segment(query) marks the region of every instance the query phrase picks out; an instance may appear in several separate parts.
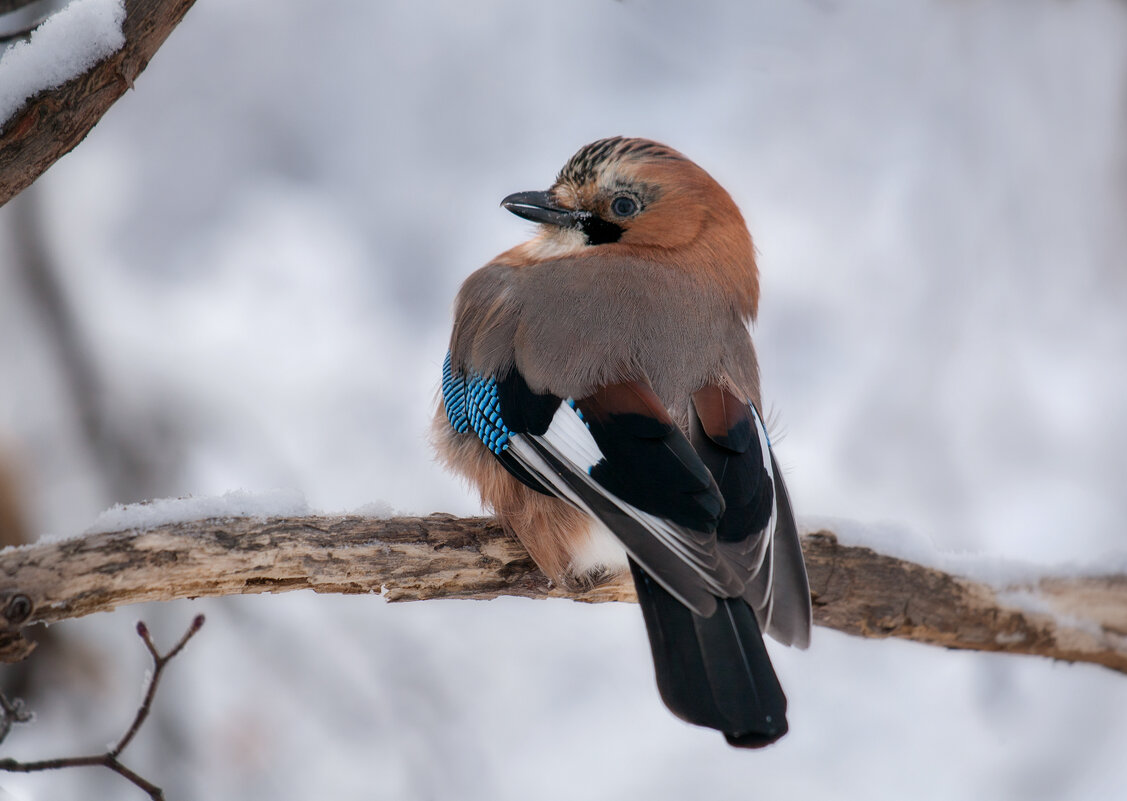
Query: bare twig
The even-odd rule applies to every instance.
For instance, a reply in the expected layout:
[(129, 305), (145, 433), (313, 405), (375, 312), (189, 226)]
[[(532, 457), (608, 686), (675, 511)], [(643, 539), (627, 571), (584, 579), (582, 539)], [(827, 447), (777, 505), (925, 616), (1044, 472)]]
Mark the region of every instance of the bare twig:
[[(163, 801), (164, 797), (162, 789), (124, 765), (118, 758), (133, 739), (149, 715), (161, 676), (169, 661), (179, 654), (191, 638), (197, 633), (204, 623), (204, 615), (196, 615), (186, 632), (170, 651), (162, 655), (154, 645), (145, 622), (138, 622), (137, 631), (153, 659), (154, 668), (143, 700), (129, 728), (114, 748), (102, 754), (80, 757), (73, 757), (24, 762), (8, 758), (0, 760), (0, 770), (26, 773), (74, 767), (95, 766), (105, 767), (117, 773), (147, 793), (153, 801)], [(0, 742), (13, 722), (24, 722), (30, 718), (18, 701), (12, 702), (0, 695), (0, 707), (5, 725), (0, 724)]]
[[(628, 577), (582, 590), (551, 585), (519, 544), (489, 519), (433, 515), (424, 518), (298, 517), (209, 519), (155, 526), (149, 529), (110, 532), (0, 551), (0, 615), (7, 619), (9, 637), (18, 637), (20, 627), (37, 621), (54, 622), (144, 601), (309, 589), (326, 593), (381, 593), (389, 602), (433, 598), (562, 597), (591, 602), (635, 600)], [(841, 545), (830, 531), (818, 531), (803, 537), (817, 624), (864, 637), (897, 637), (952, 648), (1040, 655), (1067, 661), (1090, 662), (1127, 674), (1127, 575), (1048, 577), (1001, 589), (861, 548)], [(5, 652), (0, 641), (0, 658), (20, 658)]]
[(57, 87), (38, 93), (0, 127), (0, 206), (28, 186), (56, 161), (72, 149), (82, 140), (114, 102), (128, 89), (191, 6), (195, 0), (125, 0), (126, 16), (123, 27), (126, 43), (120, 50), (83, 73)]
[(26, 708), (23, 701), (17, 698), (9, 700), (4, 694), (0, 692), (0, 744), (6, 738), (14, 724), (30, 722), (34, 716)]
[(168, 662), (180, 653), (190, 639), (203, 625), (205, 618), (201, 613), (194, 618), (189, 628), (174, 647), (167, 654), (161, 655), (156, 648), (146, 625), (143, 621), (139, 621), (136, 628), (150, 653), (154, 662), (154, 670), (143, 701), (130, 727), (118, 743), (109, 753), (114, 758), (120, 755), (132, 740), (149, 714), (161, 674)]

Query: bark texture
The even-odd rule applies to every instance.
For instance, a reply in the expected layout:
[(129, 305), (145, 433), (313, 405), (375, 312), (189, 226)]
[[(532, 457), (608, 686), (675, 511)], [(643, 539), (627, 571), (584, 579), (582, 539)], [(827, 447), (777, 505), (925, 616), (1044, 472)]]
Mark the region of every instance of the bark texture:
[(126, 16), (123, 26), (126, 41), (122, 49), (78, 76), (53, 89), (44, 90), (29, 100), (0, 129), (0, 206), (27, 187), (56, 161), (80, 143), (111, 105), (128, 89), (191, 6), (195, 0), (125, 0)]
[[(532, 598), (561, 597), (587, 602), (636, 600), (628, 577), (585, 589), (555, 586), (538, 570), (521, 546), (487, 518), (460, 518), (439, 514), (418, 518), (319, 517), (223, 518), (164, 525), (145, 530), (118, 531), (0, 550), (0, 660), (13, 661), (24, 657), (34, 645), (23, 637), (22, 629), (38, 622), (50, 623), (146, 601), (309, 589), (325, 593), (381, 593), (389, 602), (441, 598), (486, 599), (509, 595)], [(841, 545), (830, 531), (820, 531), (803, 536), (803, 548), (809, 569), (816, 624), (863, 637), (896, 637), (952, 648), (1040, 655), (1073, 662), (1092, 662), (1127, 674), (1127, 576), (1045, 577), (1029, 584), (999, 589), (859, 547)]]

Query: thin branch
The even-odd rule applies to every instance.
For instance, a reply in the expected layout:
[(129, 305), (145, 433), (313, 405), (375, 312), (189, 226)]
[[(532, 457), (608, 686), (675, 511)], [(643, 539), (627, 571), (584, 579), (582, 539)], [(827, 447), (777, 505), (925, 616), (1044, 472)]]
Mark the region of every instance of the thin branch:
[(205, 619), (201, 613), (194, 618), (189, 628), (174, 647), (165, 655), (160, 654), (152, 641), (148, 628), (143, 621), (139, 621), (136, 628), (139, 635), (144, 642), (154, 662), (154, 670), (144, 698), (131, 725), (116, 746), (108, 754), (116, 759), (124, 750), (132, 740), (149, 715), (161, 674), (168, 662), (180, 653), (190, 639), (200, 630)]
[(0, 692), (0, 744), (6, 738), (14, 724), (30, 722), (34, 717), (26, 708), (24, 703), (20, 698), (9, 700), (4, 694)]
[(126, 41), (122, 49), (78, 76), (53, 89), (44, 90), (28, 101), (0, 128), (0, 206), (27, 187), (56, 161), (75, 147), (82, 140), (114, 102), (129, 88), (191, 6), (195, 0), (125, 0), (126, 15), (123, 28)]
[(123, 764), (117, 759), (107, 753), (102, 755), (44, 760), (32, 762), (21, 762), (10, 759), (0, 759), (0, 771), (28, 773), (75, 767), (90, 767), (99, 766), (107, 768), (120, 775), (147, 793), (153, 801), (164, 801), (163, 790)]
[[(153, 801), (164, 801), (163, 790), (123, 764), (118, 758), (133, 739), (149, 715), (160, 679), (169, 661), (179, 654), (188, 642), (200, 629), (204, 622), (204, 615), (197, 615), (185, 633), (174, 647), (166, 654), (161, 655), (153, 643), (147, 627), (142, 621), (137, 624), (137, 630), (152, 658), (154, 666), (144, 698), (129, 728), (115, 747), (106, 753), (90, 756), (61, 758), (24, 762), (8, 758), (0, 760), (0, 771), (29, 773), (73, 767), (102, 766), (114, 771), (147, 793)], [(15, 717), (23, 710), (20, 701), (10, 702), (0, 693), (0, 706), (6, 726), (0, 727), (0, 742), (10, 728), (11, 722), (25, 722), (31, 717), (25, 713), (23, 718)]]
[[(11, 657), (0, 642), (0, 659), (19, 658), (20, 628), (39, 621), (51, 623), (138, 602), (309, 589), (324, 593), (380, 593), (389, 601), (453, 598), (487, 599), (509, 594), (531, 598), (562, 597), (588, 602), (636, 600), (628, 577), (585, 589), (556, 587), (536, 568), (525, 551), (490, 519), (433, 515), (424, 518), (300, 517), (210, 519), (156, 526), (147, 530), (115, 531), (0, 551), (0, 614), (6, 619)], [(817, 624), (864, 637), (897, 637), (950, 648), (1040, 655), (1067, 661), (1095, 663), (1127, 674), (1127, 575), (1047, 577), (1002, 589), (860, 548), (841, 545), (830, 531), (818, 531), (803, 537)]]

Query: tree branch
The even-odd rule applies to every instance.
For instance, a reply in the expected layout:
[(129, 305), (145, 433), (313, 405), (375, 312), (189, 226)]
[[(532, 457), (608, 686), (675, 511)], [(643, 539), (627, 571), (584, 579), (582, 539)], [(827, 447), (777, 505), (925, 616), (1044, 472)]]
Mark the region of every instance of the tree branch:
[[(156, 526), (144, 531), (116, 531), (0, 551), (0, 614), (8, 625), (0, 639), (0, 658), (13, 662), (31, 649), (20, 629), (37, 622), (51, 623), (138, 602), (307, 589), (327, 593), (382, 593), (389, 602), (441, 598), (488, 599), (507, 594), (532, 598), (560, 597), (589, 602), (636, 600), (628, 577), (583, 590), (552, 586), (519, 545), (487, 518), (459, 518), (438, 514), (423, 518), (301, 517), (211, 519)], [(1040, 655), (1062, 660), (1095, 663), (1127, 674), (1127, 575), (1052, 577), (1000, 589), (857, 547), (842, 546), (831, 532), (821, 531), (803, 537), (817, 624), (863, 637), (896, 637), (952, 648)]]
[(46, 90), (33, 97), (5, 123), (0, 131), (0, 206), (27, 187), (56, 161), (75, 147), (89, 132), (113, 103), (128, 89), (191, 6), (195, 0), (125, 0), (126, 14), (123, 29), (126, 41), (122, 49), (78, 76), (53, 89)]
[[(58, 758), (26, 762), (8, 758), (0, 759), (0, 771), (28, 773), (74, 767), (103, 766), (120, 775), (147, 793), (153, 801), (164, 801), (163, 790), (120, 762), (120, 756), (140, 729), (149, 715), (161, 677), (168, 663), (180, 653), (189, 641), (201, 628), (205, 620), (204, 615), (197, 615), (185, 633), (174, 647), (167, 654), (161, 654), (154, 645), (147, 627), (142, 621), (137, 624), (137, 630), (153, 660), (153, 669), (143, 701), (137, 711), (129, 728), (115, 747), (105, 753), (90, 756)], [(11, 702), (0, 693), (0, 710), (2, 717), (0, 724), (0, 743), (5, 738), (13, 723), (27, 722), (30, 718), (19, 701)]]

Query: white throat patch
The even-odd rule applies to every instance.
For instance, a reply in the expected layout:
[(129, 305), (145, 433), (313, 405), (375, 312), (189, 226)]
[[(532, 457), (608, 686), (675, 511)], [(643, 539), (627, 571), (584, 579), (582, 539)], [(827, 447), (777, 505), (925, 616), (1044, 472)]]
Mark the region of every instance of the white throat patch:
[(549, 230), (543, 230), (533, 239), (524, 244), (527, 255), (536, 260), (543, 260), (556, 259), (576, 254), (588, 247), (586, 237), (580, 230), (573, 228), (553, 228)]

